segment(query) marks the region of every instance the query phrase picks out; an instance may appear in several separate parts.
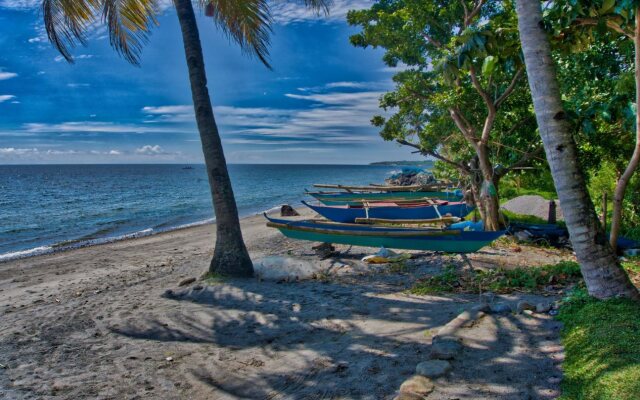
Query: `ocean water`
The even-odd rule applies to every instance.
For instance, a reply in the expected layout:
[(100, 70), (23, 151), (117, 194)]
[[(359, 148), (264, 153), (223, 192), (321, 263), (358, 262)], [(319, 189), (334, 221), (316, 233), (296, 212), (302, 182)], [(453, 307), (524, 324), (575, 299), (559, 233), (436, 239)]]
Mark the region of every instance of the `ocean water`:
[[(184, 165), (58, 165), (0, 166), (0, 262), (7, 260), (150, 234), (213, 221), (214, 217), (204, 165), (192, 165), (193, 169), (183, 169)], [(230, 172), (240, 216), (245, 216), (271, 209), (285, 203), (300, 206), (299, 200), (305, 199), (304, 188), (312, 189), (312, 183), (366, 184), (380, 183), (396, 168), (386, 166), (320, 165), (229, 165)]]

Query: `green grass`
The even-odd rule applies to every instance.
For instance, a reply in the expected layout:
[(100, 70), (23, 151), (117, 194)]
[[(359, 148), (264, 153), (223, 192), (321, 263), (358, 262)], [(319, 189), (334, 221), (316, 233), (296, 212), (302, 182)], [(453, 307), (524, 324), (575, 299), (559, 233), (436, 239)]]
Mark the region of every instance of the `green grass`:
[(564, 376), (562, 384), (562, 400), (640, 400), (640, 304), (626, 299), (619, 299), (600, 301), (590, 298), (584, 290), (578, 290), (571, 295), (561, 309), (559, 319), (565, 324), (561, 334), (566, 356), (563, 364)]
[(537, 189), (519, 188), (519, 189), (512, 186), (500, 186), (500, 198), (506, 200), (525, 195), (538, 195), (542, 197), (547, 200), (554, 200), (558, 198), (557, 194), (553, 191), (548, 191)]
[(539, 267), (508, 269), (499, 268), (494, 270), (482, 271), (462, 271), (451, 265), (447, 266), (442, 273), (423, 279), (418, 280), (409, 291), (413, 294), (424, 295), (447, 293), (451, 292), (478, 293), (489, 291), (499, 293), (507, 293), (515, 290), (528, 291), (533, 291), (546, 285), (553, 284), (565, 285), (578, 282), (581, 276), (579, 264), (567, 261), (556, 264)]
[(226, 277), (220, 274), (209, 272), (205, 273), (201, 278), (203, 284), (208, 285), (216, 285), (225, 282)]
[[(545, 219), (530, 215), (517, 214), (507, 210), (501, 208), (500, 210), (509, 222), (513, 222), (531, 224), (547, 224), (547, 220)], [(566, 227), (565, 221), (557, 221), (557, 225), (562, 227)]]

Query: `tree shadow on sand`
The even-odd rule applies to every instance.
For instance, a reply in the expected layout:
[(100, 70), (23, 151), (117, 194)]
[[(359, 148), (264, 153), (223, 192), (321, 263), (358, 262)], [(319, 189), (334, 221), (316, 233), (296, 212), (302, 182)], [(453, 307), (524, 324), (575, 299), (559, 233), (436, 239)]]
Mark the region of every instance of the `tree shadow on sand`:
[[(194, 379), (221, 395), (244, 398), (350, 398), (367, 399), (390, 398), (405, 379), (413, 374), (417, 363), (428, 359), (431, 334), (463, 310), (473, 305), (469, 297), (421, 297), (389, 293), (389, 287), (373, 286), (368, 282), (346, 284), (311, 281), (288, 283), (259, 282), (255, 280), (229, 280), (223, 284), (206, 287), (200, 290), (189, 289), (167, 295), (166, 299), (174, 304), (174, 311), (156, 316), (149, 314), (139, 315), (111, 331), (129, 338), (150, 341), (208, 345), (217, 351), (217, 357), (200, 353), (188, 370)], [(514, 338), (513, 333), (518, 331), (534, 344), (550, 335), (548, 328), (526, 331), (527, 327), (506, 328), (498, 323), (495, 337), (473, 339), (473, 346), (464, 350), (464, 357), (450, 376), (450, 381), (465, 387), (460, 394), (472, 386), (499, 386), (514, 399), (535, 385), (544, 390), (553, 389), (554, 383), (532, 377), (532, 370), (548, 364), (542, 353), (530, 354), (517, 350), (525, 346)], [(560, 376), (556, 370), (537, 371), (544, 377)], [(485, 371), (499, 369), (501, 373), (473, 373), (474, 369)]]

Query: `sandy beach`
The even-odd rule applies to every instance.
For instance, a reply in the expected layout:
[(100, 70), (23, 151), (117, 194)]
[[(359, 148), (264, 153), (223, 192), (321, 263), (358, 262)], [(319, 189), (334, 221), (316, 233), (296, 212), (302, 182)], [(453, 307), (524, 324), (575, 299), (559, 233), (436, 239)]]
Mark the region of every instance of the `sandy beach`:
[[(312, 252), (313, 243), (287, 240), (276, 230), (266, 228), (262, 215), (242, 219), (244, 236), (254, 262), (266, 256), (290, 256), (311, 266), (316, 279), (283, 281), (257, 279), (198, 282), (180, 288), (177, 284), (185, 278), (202, 276), (212, 255), (213, 227), (208, 225), (0, 264), (0, 399), (240, 399), (392, 399), (402, 382), (413, 374), (415, 365), (429, 355), (432, 333), (461, 312), (479, 303), (477, 296), (414, 296), (404, 292), (417, 278), (440, 271), (447, 264), (482, 268), (555, 262), (569, 256), (553, 250), (529, 248), (512, 251), (508, 245), (491, 247), (468, 257), (417, 252), (404, 270), (394, 271), (385, 266), (367, 266), (359, 260), (376, 249), (338, 247), (340, 256), (322, 261)], [(440, 382), (428, 399), (506, 399), (553, 398), (558, 395), (562, 351), (558, 339), (559, 324), (547, 315), (534, 315), (488, 315), (466, 331), (464, 356), (452, 362), (454, 368), (447, 380)], [(525, 298), (535, 303), (541, 296), (523, 295), (503, 297), (511, 301)]]

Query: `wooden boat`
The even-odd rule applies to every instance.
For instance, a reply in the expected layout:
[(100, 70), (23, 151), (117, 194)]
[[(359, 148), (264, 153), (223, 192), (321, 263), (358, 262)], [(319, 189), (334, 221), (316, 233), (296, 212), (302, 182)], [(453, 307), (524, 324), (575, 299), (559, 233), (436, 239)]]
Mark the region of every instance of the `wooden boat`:
[(312, 205), (302, 200), (303, 204), (329, 220), (335, 222), (352, 223), (359, 218), (418, 220), (439, 218), (448, 215), (455, 217), (464, 217), (474, 210), (474, 206), (469, 206), (463, 202), (451, 202), (443, 201), (408, 203), (384, 202), (368, 202), (358, 205)]
[(315, 184), (312, 186), (319, 188), (343, 190), (349, 192), (427, 192), (440, 191), (447, 188), (447, 184), (412, 185), (408, 186), (400, 186), (378, 185), (372, 184), (368, 186), (354, 186), (335, 184)]
[(371, 192), (367, 193), (331, 192), (311, 192), (307, 191), (306, 193), (312, 196), (325, 205), (358, 205), (365, 201), (380, 201), (403, 202), (409, 202), (424, 201), (428, 199), (437, 199), (451, 201), (458, 201), (462, 200), (463, 194), (461, 190), (453, 191), (417, 192), (383, 192), (375, 193)]
[(293, 239), (371, 247), (382, 247), (400, 249), (439, 251), (453, 253), (469, 253), (477, 251), (503, 235), (505, 231), (490, 232), (474, 230), (465, 230), (471, 227), (477, 229), (477, 225), (466, 223), (454, 224), (445, 229), (429, 228), (414, 228), (323, 222), (306, 220), (300, 221), (294, 221), (271, 218), (264, 214), (268, 221), (267, 226), (278, 229), (286, 236)]

